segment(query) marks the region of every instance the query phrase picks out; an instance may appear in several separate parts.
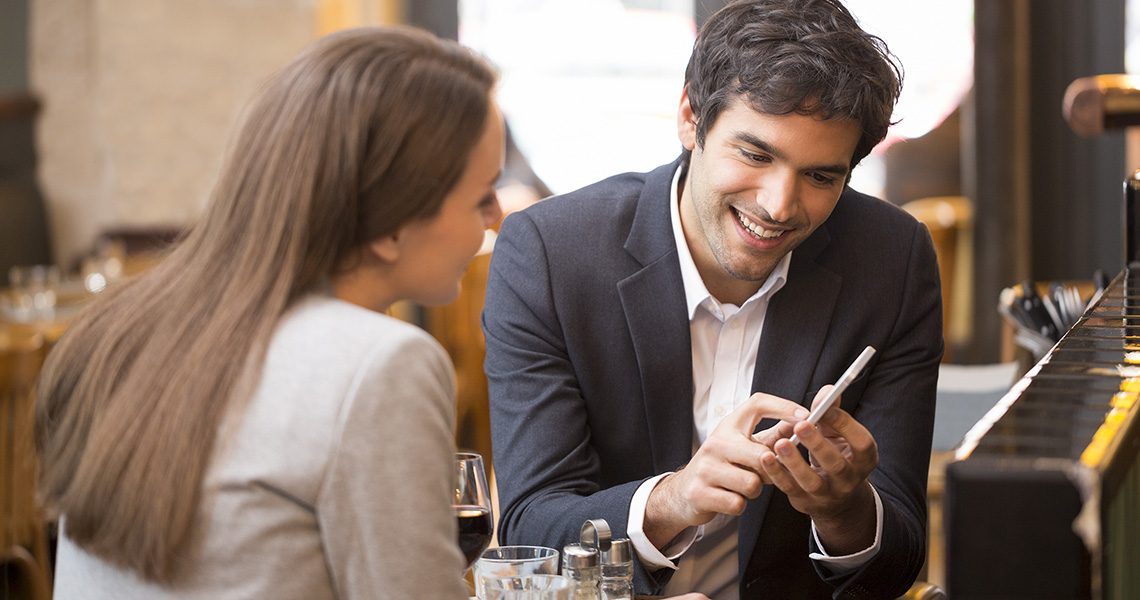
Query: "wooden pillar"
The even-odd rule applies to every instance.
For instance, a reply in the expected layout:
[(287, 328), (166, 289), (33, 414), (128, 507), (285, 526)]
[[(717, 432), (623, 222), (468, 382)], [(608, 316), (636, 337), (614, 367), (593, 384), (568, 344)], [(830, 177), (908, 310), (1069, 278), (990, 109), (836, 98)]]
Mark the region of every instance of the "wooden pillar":
[(8, 269), (14, 265), (50, 263), (52, 258), (44, 204), (36, 179), (35, 121), (40, 109), (40, 102), (29, 89), (28, 74), (28, 0), (14, 0), (0, 3), (0, 288), (8, 285)]
[(975, 87), (963, 113), (963, 188), (975, 204), (974, 236), (975, 246), (974, 319), (975, 323), (972, 358), (980, 362), (997, 362), (1001, 324), (996, 308), (1001, 289), (1029, 276), (1029, 142), (1029, 20), (1030, 0), (980, 0), (975, 3)]
[(694, 0), (694, 18), (695, 24), (699, 27), (703, 24), (706, 19), (728, 3), (728, 0)]
[(1124, 30), (1125, 0), (1099, 0), (1095, 2), (1070, 2), (1066, 0), (1033, 0), (1031, 16), (1031, 130), (1033, 154), (1031, 164), (1032, 200), (1031, 276), (1037, 280), (1064, 279), (1090, 280), (1095, 270), (1102, 269), (1113, 275), (1123, 268), (1122, 183), (1129, 174), (1125, 168), (1123, 131), (1109, 131), (1092, 140), (1075, 135), (1064, 120), (1060, 108), (1065, 89), (1074, 79), (1101, 73), (1124, 73)]
[(405, 0), (404, 5), (406, 23), (431, 31), (437, 36), (453, 40), (458, 39), (458, 0)]
[(1002, 326), (996, 307), (1001, 289), (1028, 280), (1089, 279), (1098, 267), (1113, 274), (1122, 268), (1121, 189), (1125, 174), (1123, 133), (1113, 132), (1092, 140), (1075, 137), (1062, 118), (1061, 103), (1066, 86), (1077, 77), (1123, 71), (1124, 0), (1087, 3), (1061, 0), (976, 0), (975, 5), (975, 89), (964, 115), (963, 187), (975, 203), (974, 338), (965, 360), (972, 362), (995, 362), (1003, 358), (1000, 337)]

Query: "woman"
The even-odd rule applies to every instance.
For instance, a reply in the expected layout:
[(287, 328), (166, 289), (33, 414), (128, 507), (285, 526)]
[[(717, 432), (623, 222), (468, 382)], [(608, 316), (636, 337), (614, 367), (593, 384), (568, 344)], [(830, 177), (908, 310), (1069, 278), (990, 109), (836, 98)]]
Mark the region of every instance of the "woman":
[(314, 43), (270, 81), (234, 142), (202, 220), (160, 266), (121, 289), (110, 291), (78, 318), (53, 351), (40, 380), (36, 439), (41, 452), (43, 493), (62, 516), (55, 598), (467, 598), (450, 499), (454, 378), (446, 353), (425, 332), (379, 313), (400, 298), (433, 305), (455, 299), (460, 277), (500, 212), (493, 188), (503, 160), (503, 121), (491, 95), (495, 78), (487, 63), (456, 44), (404, 28), (369, 28), (333, 34)]

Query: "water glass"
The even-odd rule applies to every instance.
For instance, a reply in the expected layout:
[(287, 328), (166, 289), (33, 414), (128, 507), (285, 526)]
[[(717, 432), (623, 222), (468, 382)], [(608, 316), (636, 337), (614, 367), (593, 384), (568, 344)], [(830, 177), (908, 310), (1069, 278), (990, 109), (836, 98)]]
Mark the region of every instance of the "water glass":
[(484, 588), (487, 581), (495, 579), (533, 575), (557, 575), (559, 566), (559, 552), (552, 548), (537, 546), (503, 546), (486, 550), (474, 564), (474, 579), (477, 599), (487, 600)]
[(544, 574), (533, 575), (524, 575), (488, 580), (485, 584), (486, 600), (571, 600), (574, 589), (574, 581), (564, 576)]
[(12, 290), (12, 302), (16, 320), (23, 321), (36, 321), (52, 318), (56, 304), (61, 277), (59, 266), (53, 265), (34, 265), (30, 266), (14, 266), (9, 269), (8, 277)]

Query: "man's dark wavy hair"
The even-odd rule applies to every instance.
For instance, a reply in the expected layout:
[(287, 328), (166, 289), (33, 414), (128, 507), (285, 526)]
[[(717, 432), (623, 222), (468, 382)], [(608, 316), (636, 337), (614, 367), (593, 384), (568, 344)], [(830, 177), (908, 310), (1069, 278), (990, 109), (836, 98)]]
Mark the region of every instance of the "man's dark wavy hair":
[(849, 11), (836, 0), (745, 0), (730, 3), (710, 17), (700, 30), (684, 77), (690, 103), (697, 120), (697, 140), (701, 148), (712, 125), (735, 97), (742, 96), (754, 110), (771, 115), (799, 114), (855, 119), (864, 130), (851, 160), (852, 169), (886, 136), (895, 103), (901, 90), (902, 69), (882, 39), (863, 31)]

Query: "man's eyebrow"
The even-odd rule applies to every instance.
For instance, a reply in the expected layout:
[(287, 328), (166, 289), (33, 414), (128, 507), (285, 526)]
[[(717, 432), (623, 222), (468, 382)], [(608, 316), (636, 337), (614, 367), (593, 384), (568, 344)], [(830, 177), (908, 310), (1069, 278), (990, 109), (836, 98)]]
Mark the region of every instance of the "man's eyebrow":
[[(780, 160), (785, 160), (786, 156), (775, 147), (751, 133), (746, 131), (736, 131), (732, 137), (738, 141), (749, 145)], [(849, 171), (849, 164), (835, 164), (833, 165), (823, 165), (809, 166), (805, 170), (810, 171), (834, 174), (840, 176), (846, 176)]]

